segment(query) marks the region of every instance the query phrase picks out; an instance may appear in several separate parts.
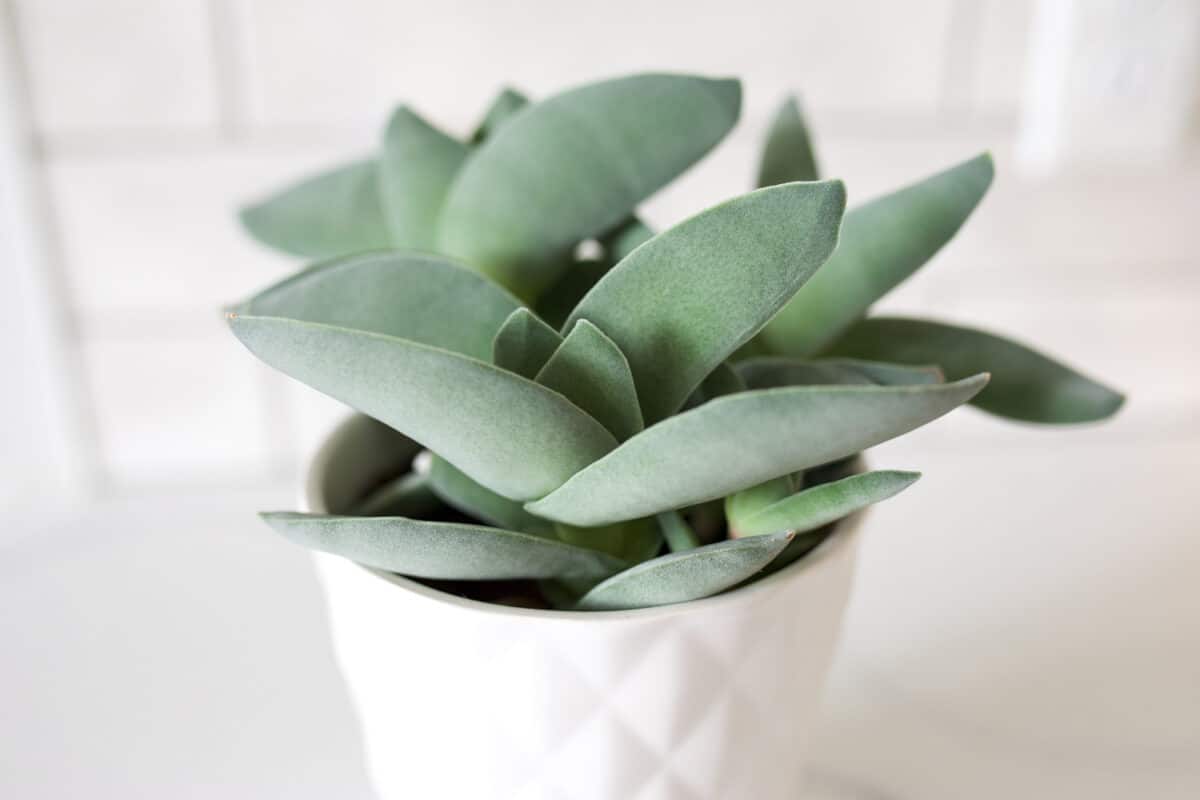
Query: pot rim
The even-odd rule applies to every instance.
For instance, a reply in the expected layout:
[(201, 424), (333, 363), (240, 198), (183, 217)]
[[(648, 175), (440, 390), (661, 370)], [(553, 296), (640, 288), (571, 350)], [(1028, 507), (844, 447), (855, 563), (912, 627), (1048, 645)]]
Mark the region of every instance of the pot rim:
[[(470, 612), (508, 617), (520, 617), (559, 621), (616, 622), (670, 617), (744, 601), (748, 602), (784, 582), (799, 579), (812, 570), (829, 569), (834, 560), (852, 557), (866, 508), (834, 523), (836, 529), (818, 547), (795, 562), (766, 577), (744, 586), (708, 597), (680, 603), (633, 609), (598, 611), (579, 611), (560, 609), (537, 609), (509, 606), (461, 597), (426, 585), (407, 577), (370, 568), (335, 554), (313, 551), (323, 557), (342, 561), (377, 579), (390, 583), (415, 595), (425, 601)], [(321, 441), (308, 467), (302, 493), (302, 510), (311, 513), (329, 513), (322, 490), (326, 469), (339, 442), (339, 434), (353, 423), (356, 417), (352, 415), (336, 425)]]

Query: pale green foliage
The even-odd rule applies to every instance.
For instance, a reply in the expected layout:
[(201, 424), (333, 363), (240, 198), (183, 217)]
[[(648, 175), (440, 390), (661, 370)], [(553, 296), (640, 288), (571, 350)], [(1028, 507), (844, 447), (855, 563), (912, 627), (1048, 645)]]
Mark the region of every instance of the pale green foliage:
[(555, 607), (597, 611), (684, 602), (717, 594), (785, 568), (821, 545), (837, 521), (912, 485), (917, 472), (863, 471), (855, 455), (970, 402), (1001, 416), (1040, 422), (1087, 422), (1115, 413), (1122, 396), (1027, 347), (991, 334), (929, 321), (869, 317), (872, 304), (941, 250), (977, 206), (993, 178), (990, 156), (979, 156), (844, 214), (846, 192), (839, 180), (819, 181), (809, 130), (794, 99), (783, 104), (771, 125), (759, 166), (757, 191), (731, 198), (657, 234), (639, 219), (637, 205), (712, 149), (737, 122), (742, 96), (738, 81), (660, 74), (632, 76), (571, 89), (534, 104), (511, 88), (499, 92), (469, 137), (452, 137), (402, 105), (390, 118), (377, 156), (326, 171), (242, 212), (248, 230), (269, 246), (322, 261), (229, 309), (233, 333), (261, 360), (370, 416), (351, 426), (356, 456), (372, 464), (406, 463), (425, 447), (427, 468), (381, 474), (376, 485), (350, 486), (331, 470), (337, 496), (327, 516), (274, 512), (263, 517), (282, 534), (308, 547), (342, 555), (374, 570), (427, 580), (514, 581)]

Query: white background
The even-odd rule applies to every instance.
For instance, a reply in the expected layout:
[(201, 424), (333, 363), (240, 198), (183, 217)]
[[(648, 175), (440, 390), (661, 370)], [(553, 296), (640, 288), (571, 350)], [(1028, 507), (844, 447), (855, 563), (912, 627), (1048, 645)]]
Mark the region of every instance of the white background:
[[(233, 220), (236, 207), (302, 172), (369, 151), (392, 105), (403, 99), (454, 131), (464, 132), (505, 81), (537, 96), (583, 80), (647, 68), (740, 75), (747, 85), (742, 125), (709, 160), (648, 204), (647, 217), (662, 226), (748, 187), (768, 115), (789, 89), (802, 94), (826, 174), (846, 178), (853, 203), (990, 148), (997, 158), (997, 183), (961, 236), (884, 306), (1000, 329), (1063, 357), (1131, 394), (1130, 404), (1110, 426), (1050, 432), (1002, 424), (967, 409), (875, 454), (878, 465), (925, 470), (925, 480), (876, 514), (820, 752), (824, 790), (839, 797), (1192, 796), (1200, 794), (1200, 517), (1192, 488), (1200, 462), (1200, 227), (1200, 170), (1193, 141), (1199, 8), (1193, 0), (993, 0), (661, 2), (385, 2), (381, 0), (7, 0), (4, 6), (4, 279), (10, 304), (2, 354), (17, 371), (4, 388), (0, 496), (10, 514), (0, 536), (3, 650), (0, 716), (0, 795), (69, 797), (70, 773), (101, 796), (297, 796), (360, 784), (353, 730), (328, 659), (315, 587), (303, 556), (266, 538), (249, 511), (285, 503), (304, 454), (338, 411), (335, 405), (261, 367), (224, 331), (218, 309), (297, 266), (249, 241)], [(315, 758), (321, 766), (303, 781), (290, 770)]]

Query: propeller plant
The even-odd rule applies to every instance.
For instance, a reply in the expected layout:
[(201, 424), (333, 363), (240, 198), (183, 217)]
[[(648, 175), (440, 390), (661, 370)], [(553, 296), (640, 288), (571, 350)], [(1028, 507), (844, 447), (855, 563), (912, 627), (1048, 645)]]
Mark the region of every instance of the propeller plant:
[(919, 477), (914, 471), (860, 471), (855, 455), (969, 402), (993, 414), (1032, 422), (1071, 423), (1103, 419), (1120, 407), (1122, 396), (1023, 345), (983, 332), (931, 321), (868, 316), (873, 303), (933, 256), (959, 229), (992, 182), (993, 163), (986, 153), (846, 212), (842, 183), (820, 180), (808, 133), (795, 101), (784, 103), (770, 127), (754, 191), (727, 200), (657, 234), (635, 216), (638, 204), (701, 159), (738, 120), (742, 92), (737, 81), (651, 73), (585, 85), (532, 104), (511, 89), (501, 93), (471, 136), (454, 139), (403, 106), (391, 116), (378, 154), (295, 185), (242, 212), (245, 225), (261, 242), (319, 262), (229, 310), (228, 325), (261, 360), (403, 434), (391, 445), (412, 450), (414, 469), (363, 491), (356, 507), (339, 514), (266, 513), (263, 518), (286, 537), (373, 569), (429, 581), (520, 581), (553, 607), (590, 610), (644, 607), (698, 599), (736, 587), (790, 564), (815, 548), (842, 517), (900, 492)]

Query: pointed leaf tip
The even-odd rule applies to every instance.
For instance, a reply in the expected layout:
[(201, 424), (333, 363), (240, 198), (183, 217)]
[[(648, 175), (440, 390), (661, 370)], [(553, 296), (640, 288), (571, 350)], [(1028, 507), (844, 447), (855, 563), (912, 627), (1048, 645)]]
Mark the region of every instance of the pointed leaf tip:
[[(525, 298), (536, 298), (552, 285), (570, 264), (570, 251), (580, 240), (599, 235), (630, 215), (637, 204), (668, 183), (714, 147), (734, 125), (740, 106), (740, 90), (735, 83), (682, 75), (640, 74), (573, 88), (530, 106), (510, 118), (496, 134), (487, 138), (468, 158), (450, 190), (439, 225), (438, 250), (459, 256)], [(587, 187), (569, 194), (570, 202), (563, 202), (563, 187)]]
[(955, 236), (986, 194), (995, 173), (990, 155), (982, 154), (846, 212), (837, 252), (764, 328), (760, 338), (770, 352), (804, 357), (820, 351), (868, 311), (871, 305), (925, 264)]
[(585, 317), (606, 333), (628, 359), (646, 423), (663, 419), (678, 410), (689, 395), (716, 366), (755, 334), (835, 251), (846, 192), (840, 180), (815, 183), (791, 183), (757, 190), (714, 206), (645, 242), (606, 274), (579, 303), (566, 324)]
[(526, 506), (533, 514), (584, 527), (607, 524), (719, 498), (778, 477), (846, 457), (926, 424), (973, 398), (988, 383), (986, 375), (976, 375), (953, 383), (894, 386), (803, 386), (753, 390), (719, 398), (646, 429), (574, 475), (552, 493)]
[(832, 354), (865, 358), (881, 358), (902, 363), (938, 363), (950, 379), (986, 368), (993, 379), (973, 401), (978, 408), (1000, 416), (1034, 423), (1067, 424), (1094, 422), (1113, 416), (1125, 400), (1121, 393), (1076, 371), (1069, 366), (1016, 341), (981, 330), (920, 319), (873, 317), (857, 323), (828, 350)]
[(382, 422), (445, 457), (475, 481), (508, 498), (523, 501), (543, 495), (615, 446), (617, 440), (599, 423), (554, 391), (488, 363), (410, 340), (333, 326), (279, 318), (242, 316), (229, 324), (242, 343), (266, 363)]

